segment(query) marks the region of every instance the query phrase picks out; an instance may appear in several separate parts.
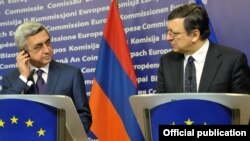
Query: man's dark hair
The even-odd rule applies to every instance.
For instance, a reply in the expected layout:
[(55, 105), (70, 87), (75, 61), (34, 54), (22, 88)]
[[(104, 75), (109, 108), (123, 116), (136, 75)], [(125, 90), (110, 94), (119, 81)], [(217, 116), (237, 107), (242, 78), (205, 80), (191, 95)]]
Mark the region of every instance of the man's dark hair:
[(204, 40), (208, 38), (210, 34), (209, 22), (209, 18), (207, 13), (203, 5), (198, 5), (193, 3), (191, 4), (186, 4), (182, 5), (175, 9), (170, 13), (168, 17), (168, 21), (178, 18), (184, 18), (184, 27), (188, 35), (189, 34), (195, 29), (197, 29), (199, 30), (201, 35), (201, 39)]

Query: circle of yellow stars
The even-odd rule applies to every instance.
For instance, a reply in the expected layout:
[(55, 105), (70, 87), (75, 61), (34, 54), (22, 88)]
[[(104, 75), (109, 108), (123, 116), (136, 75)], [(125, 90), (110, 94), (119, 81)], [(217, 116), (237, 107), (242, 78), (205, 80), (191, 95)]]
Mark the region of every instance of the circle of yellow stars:
[[(10, 118), (10, 119), (11, 124), (15, 125), (13, 124), (18, 124), (18, 122), (19, 118), (14, 115)], [(25, 123), (27, 128), (32, 127), (33, 127), (34, 121), (29, 118)], [(45, 132), (47, 131), (42, 128), (40, 128), (37, 132), (38, 136), (40, 137), (41, 136), (45, 136)], [(4, 128), (6, 122), (3, 121), (5, 120), (0, 119), (0, 128)]]

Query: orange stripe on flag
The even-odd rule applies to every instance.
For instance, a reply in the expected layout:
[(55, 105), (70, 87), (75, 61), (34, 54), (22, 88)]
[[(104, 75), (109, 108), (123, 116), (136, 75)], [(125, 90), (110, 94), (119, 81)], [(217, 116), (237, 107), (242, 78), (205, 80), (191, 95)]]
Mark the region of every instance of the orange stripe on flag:
[[(92, 91), (90, 99), (90, 105), (92, 114), (92, 118), (93, 122), (91, 126), (91, 131), (93, 131), (96, 136), (103, 141), (116, 141), (120, 140), (125, 141), (130, 141), (130, 140), (129, 136), (128, 136), (122, 121), (113, 106), (111, 102), (101, 88), (95, 79), (93, 81), (92, 87)], [(101, 102), (101, 107), (103, 108), (100, 108), (100, 104)]]

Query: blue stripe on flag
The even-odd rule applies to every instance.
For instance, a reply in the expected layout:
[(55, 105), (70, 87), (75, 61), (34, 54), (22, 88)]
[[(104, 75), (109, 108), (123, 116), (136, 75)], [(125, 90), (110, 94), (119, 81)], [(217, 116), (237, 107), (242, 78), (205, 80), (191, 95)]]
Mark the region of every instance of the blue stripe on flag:
[[(211, 23), (211, 21), (209, 21), (210, 33), (209, 40), (213, 42), (214, 43), (218, 43), (218, 39), (217, 41), (216, 35), (214, 31), (213, 27)], [(201, 0), (196, 0), (196, 4), (197, 4), (201, 5), (205, 7)]]
[(135, 126), (139, 129), (140, 129), (137, 123), (129, 102), (129, 96), (137, 94), (137, 91), (135, 87), (130, 79), (126, 73), (122, 68), (115, 55), (108, 44), (104, 38), (102, 40), (102, 48), (100, 49), (98, 61), (97, 66), (96, 75), (96, 80), (102, 88), (116, 109), (120, 116), (131, 139), (134, 140), (141, 140), (137, 138), (141, 136), (141, 132), (134, 132), (137, 130), (131, 130), (131, 126)]

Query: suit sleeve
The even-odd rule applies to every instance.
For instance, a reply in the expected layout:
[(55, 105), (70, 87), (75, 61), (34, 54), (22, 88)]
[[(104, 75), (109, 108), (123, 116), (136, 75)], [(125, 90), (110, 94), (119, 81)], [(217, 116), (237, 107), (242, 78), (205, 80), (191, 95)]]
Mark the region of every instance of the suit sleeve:
[(237, 59), (235, 63), (235, 65), (233, 71), (231, 91), (234, 93), (245, 93), (250, 94), (250, 70), (248, 64), (247, 59), (245, 55), (246, 54), (241, 53)]
[(163, 61), (163, 57), (161, 57), (159, 65), (160, 65), (158, 71), (157, 76), (157, 80), (156, 93), (165, 93), (166, 92), (165, 87), (164, 72), (163, 67), (164, 69), (163, 64), (164, 66)]
[(1, 94), (21, 94), (23, 92), (26, 87), (27, 86), (25, 82), (24, 82), (18, 77), (15, 78), (4, 76), (3, 79), (2, 91)]
[(77, 70), (74, 75), (73, 90), (73, 100), (83, 125), (86, 132), (89, 130), (92, 123), (92, 118), (90, 110), (88, 98), (86, 94), (86, 92), (84, 80), (83, 76), (80, 70), (81, 69), (77, 69)]

